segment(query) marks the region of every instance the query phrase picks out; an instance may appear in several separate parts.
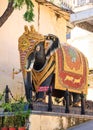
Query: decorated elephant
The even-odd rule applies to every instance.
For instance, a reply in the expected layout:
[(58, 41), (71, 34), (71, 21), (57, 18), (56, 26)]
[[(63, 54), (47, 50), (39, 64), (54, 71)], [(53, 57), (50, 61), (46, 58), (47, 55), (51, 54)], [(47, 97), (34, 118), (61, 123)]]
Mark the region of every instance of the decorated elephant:
[(26, 95), (27, 100), (31, 100), (32, 96), (32, 91), (36, 92), (36, 101), (42, 101), (45, 97), (45, 93), (46, 95), (50, 89), (52, 94), (52, 95), (59, 98), (64, 97), (65, 92), (67, 88), (72, 96), (73, 94), (73, 102), (76, 102), (77, 98), (81, 93), (82, 92), (87, 95), (87, 83), (88, 65), (87, 60), (83, 54), (78, 50), (71, 46), (65, 43), (61, 45), (59, 41), (58, 37), (52, 34), (49, 34), (45, 36), (37, 33), (32, 25), (29, 30), (27, 26), (25, 26), (25, 30), (21, 37), (19, 39), (19, 46), (20, 58), (21, 68), (23, 76), (24, 83)]

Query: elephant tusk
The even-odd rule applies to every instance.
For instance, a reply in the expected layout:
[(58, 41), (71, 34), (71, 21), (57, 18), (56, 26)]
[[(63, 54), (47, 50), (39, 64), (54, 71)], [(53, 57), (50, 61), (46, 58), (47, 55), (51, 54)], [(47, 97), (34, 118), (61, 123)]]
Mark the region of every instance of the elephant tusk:
[(33, 61), (30, 65), (31, 66), (27, 69), (28, 68), (24, 69), (27, 71), (25, 72), (30, 72), (32, 70), (34, 63)]
[(25, 70), (27, 71), (25, 72), (29, 72), (33, 69), (30, 68)]

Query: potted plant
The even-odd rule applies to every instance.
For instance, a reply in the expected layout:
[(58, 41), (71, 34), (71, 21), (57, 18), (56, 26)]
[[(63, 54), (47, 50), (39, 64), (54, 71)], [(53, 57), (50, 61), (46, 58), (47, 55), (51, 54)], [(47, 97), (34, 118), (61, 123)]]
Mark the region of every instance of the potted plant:
[(16, 115), (16, 120), (15, 118), (16, 122), (16, 126), (18, 130), (26, 130), (25, 125), (25, 117), (24, 119), (23, 115)]
[[(26, 130), (26, 120), (29, 120), (30, 110), (28, 110), (24, 111), (22, 108), (22, 111), (20, 106), (20, 110), (18, 110), (15, 114), (15, 116), (16, 120), (15, 118), (16, 126), (18, 129), (19, 130)], [(21, 103), (21, 105), (22, 105), (22, 104)]]
[(21, 99), (15, 104), (14, 108), (15, 110), (14, 109), (15, 114), (15, 118), (16, 126), (18, 129), (19, 130), (26, 130), (26, 120), (30, 119), (29, 118), (29, 117), (31, 110), (29, 110), (29, 103), (28, 102), (24, 102), (23, 98), (19, 98)]
[(1, 130), (8, 130), (8, 127), (5, 125), (4, 127), (3, 122), (4, 124), (3, 120), (4, 122), (4, 117), (0, 117), (0, 126)]
[[(29, 120), (30, 110), (29, 109), (25, 111), (24, 110), (23, 105), (24, 107), (24, 104), (20, 104), (20, 108), (16, 113), (16, 123), (18, 130), (26, 130), (26, 120)], [(22, 106), (21, 107), (21, 105), (22, 105)]]
[[(11, 120), (10, 117), (6, 116), (2, 117), (2, 126), (1, 130), (8, 130), (9, 126), (9, 120)], [(11, 112), (12, 111), (11, 104), (12, 103), (7, 103), (3, 102), (1, 106), (3, 108), (4, 112)]]
[[(18, 130), (22, 129), (20, 128), (21, 126), (23, 130), (27, 129), (26, 128), (25, 125), (25, 121), (29, 118), (30, 112), (29, 107), (29, 103), (28, 102), (24, 102), (24, 98), (22, 96), (19, 101), (18, 99), (15, 103), (7, 102), (9, 103), (3, 103), (2, 106), (4, 110), (4, 112), (12, 112), (11, 115), (13, 112), (13, 116), (5, 117), (4, 118), (3, 123), (4, 121), (3, 126), (7, 126), (9, 129), (7, 130), (11, 130), (13, 126), (14, 127), (17, 127), (18, 129)], [(13, 130), (15, 130), (14, 128)]]
[[(12, 103), (10, 102), (6, 102), (8, 103), (3, 102), (2, 105), (3, 110), (4, 108), (4, 112), (6, 112), (6, 116), (3, 117), (3, 127), (7, 127), (8, 129), (9, 130), (16, 130), (15, 125), (15, 117), (16, 116), (12, 115), (13, 110)], [(10, 114), (7, 113), (11, 112), (10, 113)], [(11, 117), (10, 115), (11, 113)], [(3, 128), (2, 127), (2, 129), (3, 129)]]
[(8, 125), (9, 129), (10, 130), (16, 130), (15, 124), (16, 124), (15, 120), (15, 116), (10, 116), (8, 117), (8, 121), (9, 127)]
[(9, 117), (5, 116), (3, 117), (2, 118), (2, 125), (1, 130), (8, 130), (9, 125), (8, 122), (8, 118)]
[(15, 125), (15, 117), (13, 116), (6, 116), (2, 117), (2, 126), (1, 130), (16, 130)]

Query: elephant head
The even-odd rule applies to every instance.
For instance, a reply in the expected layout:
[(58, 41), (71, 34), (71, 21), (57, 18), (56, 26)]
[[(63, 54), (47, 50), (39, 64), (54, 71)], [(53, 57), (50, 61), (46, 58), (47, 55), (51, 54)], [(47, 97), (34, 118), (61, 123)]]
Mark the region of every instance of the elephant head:
[(40, 71), (44, 66), (46, 62), (50, 57), (55, 52), (58, 47), (59, 49), (60, 43), (59, 45), (59, 40), (55, 35), (51, 34), (48, 35), (43, 37), (45, 38), (44, 41), (40, 42), (42, 41), (38, 42), (38, 44), (34, 47), (34, 51), (30, 54), (29, 55), (27, 59), (27, 63), (26, 66), (27, 64), (26, 68), (29, 69), (26, 71), (31, 71), (32, 67), (33, 68), (36, 70)]

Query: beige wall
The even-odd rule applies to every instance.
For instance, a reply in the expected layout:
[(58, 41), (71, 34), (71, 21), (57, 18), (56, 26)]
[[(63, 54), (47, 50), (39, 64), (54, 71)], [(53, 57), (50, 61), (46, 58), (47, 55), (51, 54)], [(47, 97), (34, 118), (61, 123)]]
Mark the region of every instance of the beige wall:
[(78, 114), (75, 118), (72, 114), (72, 117), (62, 116), (61, 115), (59, 116), (57, 115), (55, 116), (50, 113), (50, 116), (48, 113), (47, 115), (45, 114), (44, 113), (39, 115), (40, 114), (34, 114), (32, 113), (30, 117), (30, 121), (29, 119), (30, 125), (29, 130), (68, 130), (66, 129), (71, 127), (87, 121), (88, 119), (84, 117), (85, 118), (80, 118), (80, 117)]
[[(42, 5), (40, 7), (40, 14), (39, 21), (40, 25), (38, 28), (38, 5), (35, 1), (34, 3), (35, 7), (34, 6), (34, 11), (35, 15), (34, 22), (30, 23), (24, 21), (23, 16), (25, 9), (25, 7), (19, 11), (20, 10), (15, 10), (5, 23), (0, 29), (0, 90), (3, 90), (7, 84), (9, 87), (13, 93), (13, 94), (17, 95), (20, 93), (24, 93), (24, 87), (23, 83), (22, 74), (15, 75), (15, 77), (13, 80), (12, 76), (12, 72), (13, 68), (17, 69), (20, 68), (20, 64), (18, 48), (18, 40), (19, 36), (23, 33), (24, 29), (24, 25), (28, 25), (29, 26), (33, 24), (38, 31), (43, 34), (46, 34), (51, 33), (55, 34), (59, 37), (61, 42), (65, 42), (66, 40), (66, 21), (62, 18), (56, 19), (56, 17), (53, 11), (47, 7)], [(3, 12), (7, 5), (7, 1), (9, 0), (1, 0), (0, 11), (0, 17), (3, 13)], [(17, 94), (16, 92), (17, 90)]]

